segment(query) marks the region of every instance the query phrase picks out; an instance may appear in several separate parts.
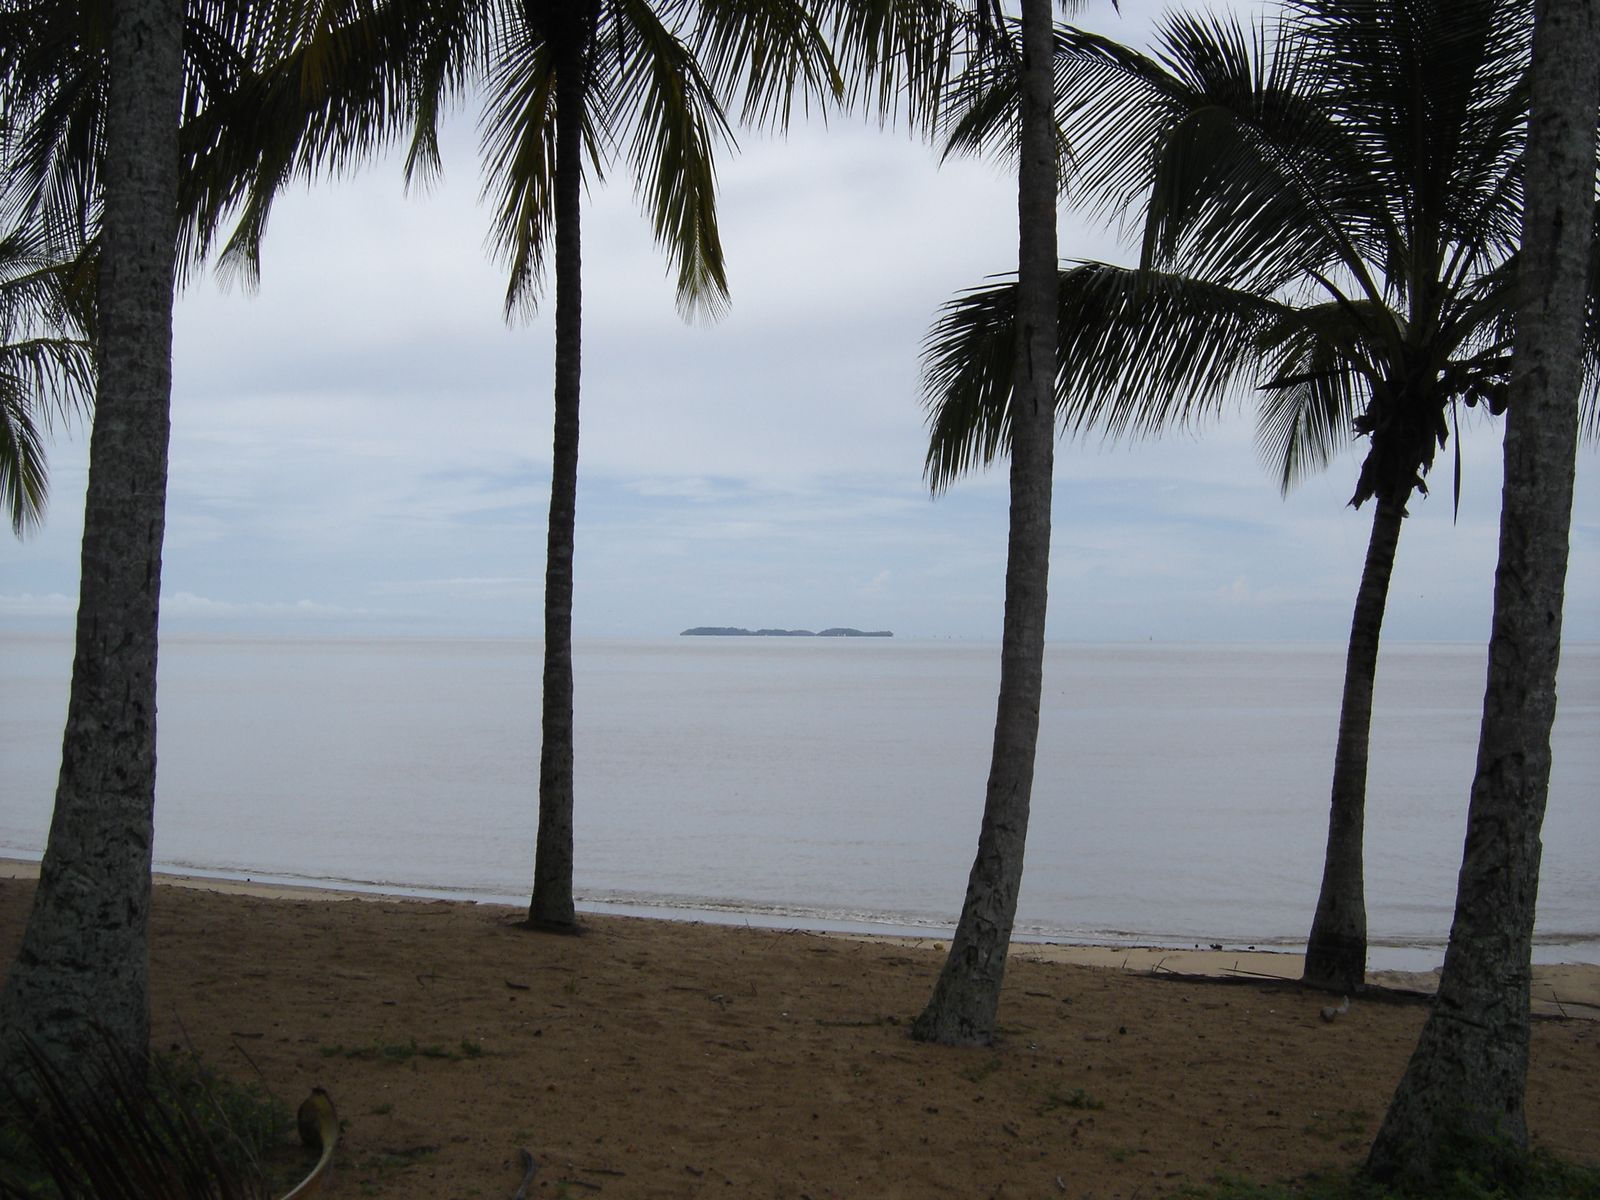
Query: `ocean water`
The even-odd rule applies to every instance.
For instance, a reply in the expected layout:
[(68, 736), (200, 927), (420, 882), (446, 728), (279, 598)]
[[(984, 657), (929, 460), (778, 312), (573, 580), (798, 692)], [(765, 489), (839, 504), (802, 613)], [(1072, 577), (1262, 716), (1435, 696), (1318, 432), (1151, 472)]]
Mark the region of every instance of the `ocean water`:
[[(958, 911), (975, 844), (994, 716), (999, 654), (993, 644), (893, 640), (676, 638), (577, 644), (577, 888), (583, 908), (715, 915), (778, 925), (948, 929)], [(303, 640), (168, 636), (161, 658), (156, 861), (164, 869), (521, 902), (529, 889), (536, 815), (539, 645), (501, 640)], [(1343, 646), (1051, 645), (1019, 933), (1057, 940), (1290, 947), (1304, 942), (1319, 884)], [(1482, 646), (1386, 645), (1380, 664), (1369, 779), (1367, 887), (1374, 965), (1424, 965), (1441, 957), (1454, 897), (1484, 678)], [(1600, 645), (1565, 648), (1535, 956), (1544, 961), (1600, 961)], [(66, 636), (0, 634), (0, 853), (28, 858), (42, 851), (52, 801), (72, 650)]]

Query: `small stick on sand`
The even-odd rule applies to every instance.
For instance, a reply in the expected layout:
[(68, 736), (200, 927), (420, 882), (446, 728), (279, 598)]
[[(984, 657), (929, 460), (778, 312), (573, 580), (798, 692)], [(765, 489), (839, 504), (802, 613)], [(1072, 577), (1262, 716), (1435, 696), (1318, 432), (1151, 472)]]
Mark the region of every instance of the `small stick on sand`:
[(538, 1163), (526, 1148), (519, 1148), (518, 1152), (524, 1168), (524, 1174), (519, 1187), (513, 1195), (511, 1200), (527, 1200), (527, 1195), (538, 1169)]

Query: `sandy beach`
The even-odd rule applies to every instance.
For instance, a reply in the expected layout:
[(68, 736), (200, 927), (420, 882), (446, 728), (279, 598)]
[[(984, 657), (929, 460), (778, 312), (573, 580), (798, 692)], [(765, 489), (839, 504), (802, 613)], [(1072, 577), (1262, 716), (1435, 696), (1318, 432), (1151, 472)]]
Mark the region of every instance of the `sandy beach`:
[[(1270, 978), (1298, 973), (1294, 957), (1029, 946), (1013, 958), (996, 1047), (961, 1051), (914, 1044), (906, 1033), (943, 959), (940, 944), (596, 916), (577, 939), (526, 933), (512, 908), (344, 896), (163, 880), (151, 913), (153, 1037), (158, 1046), (190, 1046), (239, 1079), (259, 1079), (292, 1108), (314, 1084), (327, 1088), (347, 1125), (330, 1196), (511, 1197), (522, 1177), (519, 1147), (541, 1164), (531, 1195), (637, 1197), (1151, 1196), (1223, 1175), (1265, 1181), (1354, 1165), (1365, 1150), (1426, 1014), (1426, 998), (1394, 991), (1359, 997), (1333, 1022), (1320, 1015), (1330, 998)], [(1600, 1160), (1600, 967), (1540, 968), (1534, 989), (1547, 1013), (1536, 1022), (1528, 1099), (1535, 1141), (1582, 1161)], [(0, 872), (0, 956), (13, 957), (33, 887), (25, 864)]]

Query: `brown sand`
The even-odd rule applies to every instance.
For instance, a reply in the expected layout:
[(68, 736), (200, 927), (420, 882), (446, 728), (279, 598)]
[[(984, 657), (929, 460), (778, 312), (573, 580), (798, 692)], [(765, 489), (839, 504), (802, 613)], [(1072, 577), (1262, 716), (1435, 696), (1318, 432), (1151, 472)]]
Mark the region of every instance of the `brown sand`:
[[(532, 1196), (677, 1197), (1132, 1197), (1163, 1194), (1222, 1175), (1266, 1181), (1359, 1162), (1426, 1015), (1423, 1000), (1358, 998), (1332, 1023), (1320, 1017), (1331, 998), (1247, 974), (1209, 982), (1172, 975), (1183, 959), (1133, 964), (1122, 950), (1098, 967), (1043, 959), (1057, 948), (1016, 957), (1008, 974), (999, 1045), (961, 1051), (912, 1043), (906, 1032), (942, 961), (942, 947), (612, 917), (587, 919), (584, 937), (527, 934), (512, 909), (449, 903), (260, 896), (197, 888), (158, 887), (152, 914), (153, 1021), (157, 1045), (190, 1045), (239, 1078), (259, 1077), (292, 1107), (313, 1084), (327, 1088), (347, 1125), (330, 1197), (511, 1197), (521, 1177), (516, 1148), (527, 1147), (541, 1165)], [(1536, 1142), (1583, 1161), (1600, 1160), (1600, 1021), (1552, 1018), (1536, 1021), (1527, 1099)], [(0, 877), (0, 962), (12, 960), (33, 883)], [(1569, 1006), (1597, 982), (1595, 968), (1573, 968), (1558, 986)]]

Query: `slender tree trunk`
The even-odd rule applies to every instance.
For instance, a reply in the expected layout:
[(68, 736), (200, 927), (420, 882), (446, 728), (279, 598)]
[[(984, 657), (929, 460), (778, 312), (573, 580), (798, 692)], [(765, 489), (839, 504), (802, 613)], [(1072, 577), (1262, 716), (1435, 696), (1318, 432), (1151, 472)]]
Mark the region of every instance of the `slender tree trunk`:
[(1309, 938), (1303, 978), (1309, 985), (1347, 992), (1363, 986), (1367, 952), (1367, 930), (1364, 897), (1363, 835), (1372, 705), (1382, 624), (1405, 507), (1400, 501), (1378, 498), (1352, 621), (1335, 755), (1326, 855), (1320, 894)]
[(1437, 998), (1370, 1153), (1367, 1169), (1376, 1179), (1430, 1187), (1464, 1165), (1498, 1181), (1514, 1181), (1528, 1146), (1524, 1102), (1528, 1058), (1530, 960), (1541, 851), (1540, 833), (1547, 797), (1573, 487), (1587, 274), (1593, 235), (1597, 100), (1600, 89), (1600, 0), (1541, 0), (1536, 7), (1532, 104), (1526, 164), (1526, 204), (1514, 373), (1505, 434), (1505, 477), (1487, 686), (1454, 920)]
[(90, 451), (73, 672), (56, 800), (39, 882), (22, 945), (0, 997), (0, 1068), (12, 1080), (22, 1039), (31, 1039), (56, 1061), (69, 1062), (104, 1036), (138, 1062), (148, 1053), (148, 913), (154, 805), (158, 610), (167, 471), (183, 9), (179, 0), (116, 0), (112, 7), (109, 114), (106, 141), (98, 383)]
[(582, 16), (567, 13), (558, 38), (555, 199), (555, 368), (553, 457), (544, 606), (544, 650), (539, 808), (534, 883), (527, 923), (535, 928), (565, 933), (577, 929), (573, 896), (574, 737), (572, 624), (581, 360), (581, 211), (583, 76), (586, 43)]
[(1024, 0), (1021, 105), (1022, 151), (1019, 173), (1019, 271), (1016, 388), (1012, 401), (1011, 506), (1000, 687), (991, 764), (978, 848), (954, 940), (928, 1005), (912, 1026), (915, 1038), (949, 1044), (991, 1043), (1021, 882), (1038, 731), (1045, 639), (1054, 438), (1054, 391), (1057, 356), (1057, 280), (1056, 201), (1058, 175), (1051, 67), (1052, 0)]

